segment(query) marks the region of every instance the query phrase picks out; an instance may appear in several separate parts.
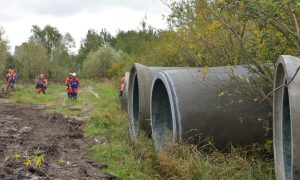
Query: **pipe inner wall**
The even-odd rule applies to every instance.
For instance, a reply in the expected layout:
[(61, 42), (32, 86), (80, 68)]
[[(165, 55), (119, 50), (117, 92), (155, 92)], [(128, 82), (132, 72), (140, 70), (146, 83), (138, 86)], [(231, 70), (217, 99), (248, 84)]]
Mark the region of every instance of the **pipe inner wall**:
[(150, 110), (150, 106), (151, 84), (155, 76), (155, 72), (159, 72), (163, 70), (170, 69), (179, 69), (176, 67), (148, 67), (141, 64), (135, 63), (132, 67), (130, 73), (129, 79), (128, 94), (128, 119), (129, 129), (131, 140), (135, 143), (137, 142), (138, 136), (141, 130), (145, 132), (146, 136), (151, 137), (151, 133), (152, 133), (151, 129)]
[(289, 96), (288, 92), (288, 88), (284, 88), (283, 103), (283, 112), (282, 114), (284, 121), (282, 121), (282, 131), (283, 151), (284, 167), (285, 175), (286, 179), (291, 179), (291, 128), (290, 111)]
[(139, 105), (139, 88), (138, 84), (137, 75), (134, 76), (133, 95), (133, 102), (132, 106), (133, 116), (133, 121), (134, 131), (137, 135), (139, 132), (139, 110), (140, 112)]
[[(154, 142), (163, 142), (161, 143), (172, 141), (173, 137), (173, 125), (172, 118), (171, 103), (168, 94), (167, 90), (164, 84), (161, 80), (157, 80), (153, 86), (152, 104), (151, 108), (152, 116), (151, 115), (152, 121), (152, 129), (156, 129), (154, 130), (152, 135), (155, 140)], [(168, 144), (163, 144), (155, 143), (156, 149), (160, 149), (162, 147), (167, 145)]]

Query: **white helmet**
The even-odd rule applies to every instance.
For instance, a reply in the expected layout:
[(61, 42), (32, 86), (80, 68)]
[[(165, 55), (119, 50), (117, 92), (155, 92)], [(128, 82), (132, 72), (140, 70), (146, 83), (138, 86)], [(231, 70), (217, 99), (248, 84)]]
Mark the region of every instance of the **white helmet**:
[(75, 77), (76, 77), (76, 73), (73, 73), (72, 76)]

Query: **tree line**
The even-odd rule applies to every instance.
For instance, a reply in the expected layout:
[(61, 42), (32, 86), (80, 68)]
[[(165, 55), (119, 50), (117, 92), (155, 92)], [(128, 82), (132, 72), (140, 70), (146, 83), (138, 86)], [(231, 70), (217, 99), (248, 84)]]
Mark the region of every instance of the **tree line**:
[[(49, 79), (59, 80), (71, 71), (76, 71), (83, 77), (96, 79), (117, 77), (129, 69), (130, 65), (134, 62), (139, 62), (147, 65), (160, 66), (180, 66), (209, 67), (213, 66), (247, 64), (250, 71), (264, 79), (260, 82), (250, 81), (259, 89), (267, 89), (264, 87), (271, 87), (273, 80), (273, 70), (276, 59), (281, 54), (290, 54), (298, 57), (300, 53), (300, 33), (299, 29), (300, 5), (296, 0), (287, 0), (279, 1), (275, 0), (265, 1), (249, 0), (237, 1), (215, 0), (186, 0), (174, 1), (162, 0), (164, 4), (170, 8), (171, 12), (166, 18), (169, 27), (164, 30), (155, 29), (143, 21), (142, 26), (139, 30), (119, 31), (114, 37), (105, 29), (98, 31), (90, 29), (81, 43), (77, 53), (72, 53), (70, 49), (76, 44), (70, 33), (62, 35), (57, 28), (48, 25), (42, 28), (35, 25), (31, 29), (32, 34), (28, 41), (16, 47), (14, 55), (10, 55), (8, 51), (8, 41), (4, 38), (4, 30), (0, 31), (0, 69), (3, 73), (9, 67), (14, 66), (24, 80), (30, 79), (43, 70)], [(266, 92), (259, 91), (262, 97)]]

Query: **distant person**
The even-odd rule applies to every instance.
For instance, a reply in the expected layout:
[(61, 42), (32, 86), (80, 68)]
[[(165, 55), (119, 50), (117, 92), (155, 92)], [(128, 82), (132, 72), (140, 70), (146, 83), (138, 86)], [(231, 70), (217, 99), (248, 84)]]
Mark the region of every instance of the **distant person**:
[(2, 89), (4, 90), (8, 90), (10, 86), (10, 84), (12, 73), (12, 69), (10, 69), (12, 68), (8, 69), (8, 71), (6, 75), (6, 84), (5, 88)]
[(17, 74), (14, 69), (11, 69), (11, 73), (10, 84), (10, 89), (11, 91), (15, 91), (15, 84), (17, 80)]
[(8, 68), (8, 71), (6, 75), (6, 81), (9, 82), (11, 75), (12, 71), (11, 67), (9, 70)]
[(72, 76), (71, 84), (72, 90), (71, 95), (71, 99), (77, 99), (77, 94), (80, 83), (79, 77), (78, 79), (76, 73), (73, 73)]
[(8, 73), (6, 75), (6, 91), (11, 91), (12, 93), (15, 89), (15, 84), (17, 79), (17, 75), (14, 69), (12, 68), (11, 67), (8, 71)]
[(125, 77), (124, 76), (121, 78), (120, 89), (119, 97), (122, 97), (125, 89)]
[(71, 99), (72, 95), (72, 83), (71, 82), (73, 78), (72, 75), (74, 73), (69, 73), (69, 75), (65, 80), (65, 85), (67, 86), (67, 90), (68, 98)]
[(45, 77), (44, 74), (40, 74), (39, 77), (36, 87), (38, 93), (42, 93), (41, 92), (44, 94), (46, 94), (46, 92), (48, 81)]

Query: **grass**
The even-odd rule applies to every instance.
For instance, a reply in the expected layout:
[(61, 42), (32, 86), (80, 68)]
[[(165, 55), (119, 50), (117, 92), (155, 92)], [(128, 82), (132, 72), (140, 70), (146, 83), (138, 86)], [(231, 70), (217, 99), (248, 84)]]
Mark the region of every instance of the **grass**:
[(159, 156), (159, 160), (161, 173), (164, 177), (168, 178), (185, 179), (274, 179), (273, 160), (260, 157), (257, 149), (254, 149), (253, 152), (249, 153), (249, 150), (237, 149), (233, 148), (231, 152), (227, 153), (221, 152), (211, 147), (209, 153), (206, 148), (206, 150), (196, 148), (192, 145), (182, 144), (178, 144), (170, 147), (163, 151)]
[(15, 94), (12, 98), (16, 100), (16, 102), (20, 103), (35, 104), (43, 103), (44, 104), (52, 104), (57, 101), (58, 95), (57, 93), (61, 91), (62, 89), (63, 88), (57, 85), (54, 85), (48, 86), (52, 88), (48, 88), (47, 93), (47, 95), (42, 95), (44, 94), (37, 95), (36, 91), (33, 84), (26, 84), (24, 85), (18, 85), (17, 88), (18, 89)]
[[(198, 149), (191, 145), (181, 143), (170, 147), (159, 153), (155, 152), (152, 140), (141, 134), (138, 144), (132, 145), (128, 135), (127, 118), (127, 114), (120, 110), (118, 91), (114, 84), (110, 82), (102, 83), (97, 83), (87, 80), (83, 80), (79, 92), (78, 101), (68, 100), (65, 93), (65, 87), (61, 84), (50, 84), (47, 91), (47, 95), (36, 94), (33, 85), (21, 85), (13, 98), (16, 102), (34, 104), (44, 104), (55, 107), (46, 111), (49, 113), (61, 113), (67, 116), (86, 116), (87, 120), (84, 133), (85, 137), (91, 137), (101, 139), (101, 143), (90, 145), (87, 150), (90, 158), (108, 165), (108, 168), (102, 171), (114, 174), (121, 179), (226, 179), (274, 179), (273, 159), (263, 157), (263, 153), (256, 148), (252, 149), (233, 149), (228, 153), (223, 153), (213, 148)], [(99, 95), (99, 99), (86, 89), (90, 88)]]

